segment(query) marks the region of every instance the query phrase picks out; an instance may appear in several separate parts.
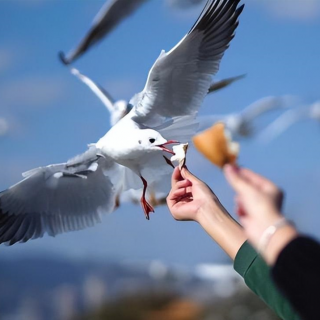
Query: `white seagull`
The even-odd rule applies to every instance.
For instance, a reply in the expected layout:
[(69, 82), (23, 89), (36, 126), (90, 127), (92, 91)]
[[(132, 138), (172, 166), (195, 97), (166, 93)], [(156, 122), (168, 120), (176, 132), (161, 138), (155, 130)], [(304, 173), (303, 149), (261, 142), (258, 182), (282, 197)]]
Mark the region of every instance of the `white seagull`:
[(256, 101), (251, 104), (238, 113), (234, 113), (223, 115), (211, 115), (203, 116), (199, 117), (199, 131), (203, 131), (209, 127), (213, 124), (219, 121), (224, 123), (227, 129), (229, 130), (233, 137), (240, 138), (247, 138), (252, 136), (258, 133), (257, 129), (254, 125), (254, 120), (266, 113), (278, 109), (287, 108), (291, 100), (291, 96), (282, 96), (278, 97), (274, 96), (267, 96)]
[(196, 115), (210, 87), (212, 76), (216, 74), (225, 51), (234, 36), (234, 32), (238, 25), (238, 18), (243, 9), (244, 5), (239, 6), (240, 0), (208, 0), (200, 16), (187, 35), (169, 52), (162, 51), (149, 73), (145, 88), (131, 99), (132, 110), (114, 126), (96, 143), (91, 145), (85, 153), (70, 160), (66, 163), (37, 168), (24, 173), (24, 179), (0, 194), (0, 243), (12, 244), (41, 237), (46, 233), (52, 236), (64, 232), (81, 229), (92, 225), (100, 220), (101, 214), (113, 211), (116, 205), (116, 199), (124, 190), (138, 188), (143, 184), (141, 203), (145, 215), (149, 220), (149, 213), (154, 211), (151, 205), (146, 201), (145, 194), (149, 183), (160, 181), (173, 170), (164, 154), (174, 154), (167, 146), (178, 141), (189, 141), (197, 129)]
[[(92, 91), (101, 101), (109, 112), (110, 114), (110, 125), (113, 126), (132, 110), (132, 106), (127, 100), (114, 100), (108, 92), (101, 86), (85, 75), (79, 72), (79, 70), (75, 68), (70, 68), (71, 73), (74, 75), (89, 87)], [(165, 176), (161, 181), (157, 181), (150, 184), (148, 186), (146, 197), (153, 207), (166, 204), (166, 198), (170, 184), (170, 179), (165, 179)], [(242, 79), (246, 75), (241, 75), (214, 82), (209, 87), (208, 94), (222, 89), (236, 81)], [(142, 190), (138, 188), (138, 190), (131, 189), (121, 195), (121, 200), (126, 201), (124, 202), (130, 201), (134, 203), (138, 203)], [(120, 196), (118, 200), (118, 205), (120, 205)], [(167, 176), (171, 176), (170, 171)], [(204, 118), (207, 124), (206, 118)]]
[(79, 70), (75, 68), (70, 68), (70, 72), (78, 78), (89, 87), (92, 91), (101, 101), (110, 113), (110, 125), (113, 126), (126, 115), (131, 111), (132, 105), (128, 101), (124, 100), (114, 100), (112, 97), (103, 87), (96, 83), (88, 77), (83, 74), (79, 72)]
[(260, 139), (265, 142), (270, 142), (287, 130), (293, 125), (299, 121), (311, 119), (315, 120), (320, 123), (320, 101), (316, 101), (316, 102), (308, 106), (304, 106), (289, 110), (281, 115), (264, 130), (260, 135)]
[(146, 0), (110, 0), (105, 3), (96, 16), (93, 21), (90, 29), (86, 35), (81, 41), (77, 47), (65, 56), (63, 52), (59, 53), (61, 61), (65, 64), (70, 64), (78, 58), (90, 48), (116, 27), (121, 21), (131, 14), (143, 4)]

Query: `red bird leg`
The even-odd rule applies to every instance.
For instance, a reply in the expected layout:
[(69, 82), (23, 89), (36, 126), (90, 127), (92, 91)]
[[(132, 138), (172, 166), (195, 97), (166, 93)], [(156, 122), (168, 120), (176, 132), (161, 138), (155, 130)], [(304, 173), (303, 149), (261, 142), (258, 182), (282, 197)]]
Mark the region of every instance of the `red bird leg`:
[(149, 220), (149, 214), (150, 212), (154, 212), (154, 208), (146, 201), (145, 197), (147, 186), (147, 182), (141, 175), (140, 177), (142, 181), (144, 186), (143, 191), (143, 193), (141, 199), (141, 205), (143, 209), (147, 220)]
[(172, 160), (170, 160), (166, 157), (163, 155), (164, 158), (167, 164), (169, 165), (174, 169), (175, 168), (171, 161)]

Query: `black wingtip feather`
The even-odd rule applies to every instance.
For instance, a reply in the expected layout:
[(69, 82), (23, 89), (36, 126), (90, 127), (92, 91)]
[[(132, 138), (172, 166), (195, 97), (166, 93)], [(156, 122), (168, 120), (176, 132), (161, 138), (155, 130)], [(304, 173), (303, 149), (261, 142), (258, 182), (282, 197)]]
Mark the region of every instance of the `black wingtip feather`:
[(70, 62), (66, 57), (65, 55), (61, 50), (58, 54), (59, 60), (65, 65), (69, 65), (70, 63)]
[[(237, 7), (241, 0), (208, 0), (197, 20), (190, 30), (188, 34), (189, 34), (196, 30), (199, 31), (208, 31), (208, 23), (212, 26), (216, 25), (216, 21), (218, 21), (226, 15), (230, 17), (234, 16), (238, 17), (244, 9), (244, 3), (238, 8)], [(236, 10), (229, 10), (232, 8), (237, 8)]]

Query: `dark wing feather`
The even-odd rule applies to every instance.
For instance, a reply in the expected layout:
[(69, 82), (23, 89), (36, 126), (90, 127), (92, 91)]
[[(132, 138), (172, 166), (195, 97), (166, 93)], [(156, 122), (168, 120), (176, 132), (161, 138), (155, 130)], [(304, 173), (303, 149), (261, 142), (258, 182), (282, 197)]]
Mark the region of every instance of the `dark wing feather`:
[(111, 1), (107, 1), (100, 11), (95, 19), (91, 28), (87, 34), (77, 47), (65, 57), (63, 53), (60, 53), (60, 57), (61, 61), (65, 64), (69, 64), (73, 62), (83, 54), (90, 48), (116, 27), (122, 20), (128, 16), (140, 6), (140, 5), (147, 0), (115, 0)]

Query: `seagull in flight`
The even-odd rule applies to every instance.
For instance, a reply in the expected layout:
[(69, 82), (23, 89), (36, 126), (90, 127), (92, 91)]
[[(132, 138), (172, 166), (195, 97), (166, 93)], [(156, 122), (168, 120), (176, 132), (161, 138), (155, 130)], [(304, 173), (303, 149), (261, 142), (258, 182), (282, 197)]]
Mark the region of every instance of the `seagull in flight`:
[[(114, 100), (108, 92), (101, 86), (85, 75), (80, 73), (78, 69), (72, 67), (69, 71), (90, 88), (92, 91), (100, 100), (104, 104), (110, 115), (110, 126), (113, 126), (132, 110), (132, 106), (127, 100)], [(146, 194), (149, 201), (153, 207), (166, 204), (166, 200), (167, 192), (170, 187), (170, 180), (171, 172), (168, 173), (168, 178), (163, 177), (163, 179), (154, 183), (149, 184)], [(208, 94), (222, 89), (236, 81), (245, 77), (245, 75), (241, 75), (213, 82), (209, 87)], [(136, 190), (132, 189), (122, 194), (121, 199), (126, 202), (130, 201), (134, 203), (138, 203), (138, 200), (142, 191), (141, 189)], [(120, 205), (120, 196), (118, 200), (118, 205)], [(207, 123), (205, 116), (203, 121)], [(200, 125), (202, 120), (200, 118)]]
[(316, 101), (313, 104), (304, 106), (289, 110), (284, 113), (280, 116), (265, 129), (260, 135), (260, 139), (265, 142), (270, 142), (287, 130), (293, 125), (299, 121), (306, 120), (310, 119), (315, 120), (320, 124), (320, 101)]
[(67, 54), (67, 56), (62, 52), (59, 53), (60, 60), (67, 65), (72, 63), (82, 55), (90, 48), (101, 40), (105, 36), (109, 33), (123, 20), (139, 8), (146, 0), (110, 0), (105, 2), (105, 3), (96, 16), (93, 21), (91, 27), (85, 37), (81, 41), (76, 48)]
[(254, 136), (257, 132), (257, 128), (254, 127), (254, 121), (259, 117), (265, 114), (274, 110), (280, 109), (287, 108), (292, 100), (290, 96), (267, 96), (256, 101), (251, 104), (238, 113), (234, 113), (223, 115), (208, 115), (199, 117), (199, 131), (202, 131), (208, 128), (213, 124), (217, 122), (223, 122), (230, 133), (233, 137), (240, 138), (246, 138)]
[(174, 154), (169, 146), (180, 141), (189, 141), (197, 129), (196, 115), (211, 85), (211, 79), (218, 71), (220, 62), (234, 35), (244, 5), (239, 5), (240, 0), (208, 0), (196, 23), (177, 45), (168, 52), (162, 51), (150, 70), (144, 89), (130, 100), (132, 110), (116, 124), (100, 139), (95, 143), (90, 145), (86, 152), (64, 163), (33, 169), (23, 174), (24, 179), (6, 190), (0, 193), (0, 243), (12, 244), (41, 237), (46, 233), (53, 236), (63, 232), (82, 229), (100, 221), (102, 214), (111, 212), (115, 209), (118, 196), (126, 190), (144, 187), (140, 202), (146, 218), (155, 211), (145, 198), (148, 184), (160, 181), (173, 171), (170, 162), (166, 155)]
[(110, 94), (101, 86), (95, 82), (85, 75), (79, 72), (79, 70), (75, 68), (71, 68), (70, 71), (74, 75), (90, 88), (95, 95), (99, 98), (109, 112), (110, 114), (110, 125), (113, 126), (120, 120), (130, 112), (133, 106), (129, 102), (125, 100), (114, 100)]

